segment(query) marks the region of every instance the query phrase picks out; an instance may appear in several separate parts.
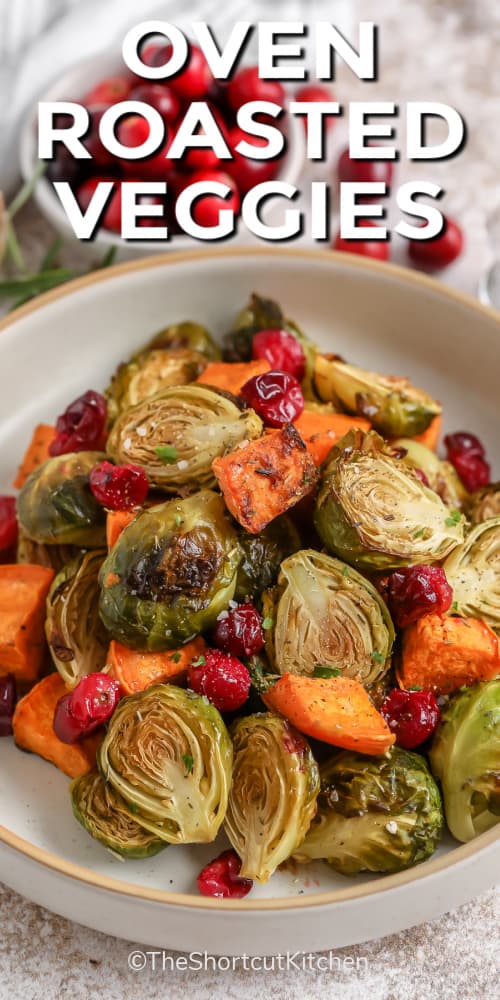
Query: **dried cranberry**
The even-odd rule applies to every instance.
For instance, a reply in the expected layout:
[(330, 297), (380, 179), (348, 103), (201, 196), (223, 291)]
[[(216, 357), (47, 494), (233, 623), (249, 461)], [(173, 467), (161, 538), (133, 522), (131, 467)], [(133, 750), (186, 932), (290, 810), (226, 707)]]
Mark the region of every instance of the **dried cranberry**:
[(56, 736), (63, 742), (71, 744), (87, 736), (100, 726), (108, 721), (115, 709), (121, 696), (121, 689), (118, 681), (104, 673), (94, 673), (84, 676), (70, 693), (63, 696), (57, 703), (54, 715), (53, 726)]
[(455, 453), (467, 452), (484, 458), (486, 453), (483, 444), (477, 436), (468, 432), (456, 432), (445, 436), (444, 441), (446, 447), (449, 455)]
[(88, 390), (81, 396), (74, 400), (58, 418), (56, 425), (56, 436), (50, 445), (49, 450), (51, 456), (56, 456), (68, 453), (97, 449), (102, 446), (107, 417), (107, 404), (105, 398), (100, 394), (92, 390)]
[(102, 104), (111, 105), (126, 100), (129, 94), (131, 86), (131, 81), (129, 77), (122, 75), (115, 75), (104, 79), (97, 84), (85, 97), (82, 102), (86, 105), (93, 104)]
[(188, 686), (197, 693), (206, 696), (209, 700), (219, 711), (226, 712), (234, 711), (242, 706), (247, 699), (250, 686), (250, 676), (246, 667), (237, 659), (218, 650), (210, 650), (206, 655), (193, 662), (188, 671)]
[(258, 66), (250, 66), (239, 70), (229, 84), (228, 89), (228, 96), (229, 102), (234, 111), (238, 111), (241, 106), (248, 102), (259, 101), (267, 101), (283, 106), (285, 102), (285, 92), (281, 83), (275, 80), (267, 81), (260, 78)]
[(197, 881), (199, 892), (205, 896), (221, 898), (243, 898), (249, 893), (253, 886), (253, 880), (239, 877), (239, 873), (241, 869), (241, 860), (233, 849), (228, 849), (222, 853), (215, 859), (204, 867), (198, 876)]
[(353, 159), (350, 154), (348, 146), (341, 154), (339, 158), (337, 169), (338, 178), (340, 182), (366, 183), (383, 182), (389, 185), (392, 179), (394, 171), (394, 162), (389, 160), (365, 159)]
[(384, 700), (380, 710), (389, 727), (396, 737), (396, 741), (399, 746), (410, 750), (424, 742), (434, 731), (440, 719), (440, 710), (436, 699), (433, 693), (429, 691), (406, 691), (398, 689), (393, 689)]
[(300, 384), (295, 377), (283, 371), (272, 371), (254, 377), (247, 381), (240, 391), (240, 395), (258, 414), (268, 426), (278, 428), (297, 419), (303, 411), (304, 405), (304, 400)]
[(200, 226), (209, 227), (218, 225), (220, 212), (224, 210), (231, 210), (236, 214), (240, 209), (240, 199), (238, 190), (234, 181), (227, 173), (219, 170), (206, 170), (193, 173), (190, 177), (188, 183), (193, 184), (200, 182), (216, 182), (224, 184), (229, 187), (230, 191), (226, 197), (208, 193), (198, 197), (192, 206), (191, 212), (193, 220)]
[(213, 634), (213, 641), (218, 648), (235, 657), (249, 656), (260, 651), (264, 644), (264, 638), (261, 616), (253, 605), (249, 603), (242, 604), (235, 608), (228, 611), (223, 611), (218, 618)]
[[(384, 261), (388, 260), (390, 256), (390, 252), (389, 243), (385, 240), (342, 239), (339, 231), (332, 246), (334, 250), (365, 256)], [(373, 228), (378, 224), (369, 219), (361, 219), (357, 221), (359, 227)]]
[(14, 679), (11, 675), (0, 677), (0, 737), (7, 736), (12, 734), (12, 719), (14, 712), (16, 700), (16, 688)]
[(286, 330), (278, 329), (267, 329), (258, 332), (253, 338), (252, 351), (254, 359), (266, 359), (274, 370), (284, 371), (301, 381), (305, 372), (306, 359), (302, 346), (295, 336)]
[(91, 491), (100, 504), (112, 510), (129, 510), (140, 506), (146, 498), (149, 488), (149, 483), (147, 475), (143, 468), (134, 465), (116, 466), (109, 462), (105, 461), (99, 463), (91, 470), (89, 479)]
[(423, 470), (419, 468), (413, 468), (414, 473), (424, 486), (430, 488), (430, 483), (427, 476)]
[(452, 463), (460, 478), (469, 492), (473, 492), (478, 489), (489, 484), (491, 477), (490, 465), (486, 460), (484, 447), (476, 435), (465, 432), (458, 432), (446, 436), (444, 440), (447, 451), (448, 460)]
[(13, 547), (17, 541), (18, 527), (16, 513), (16, 502), (14, 497), (8, 496), (0, 496), (0, 551), (6, 551)]
[(430, 613), (443, 614), (447, 612), (451, 606), (453, 593), (442, 568), (428, 565), (417, 565), (396, 570), (388, 578), (388, 605), (395, 625), (399, 628), (404, 628)]
[(134, 87), (129, 96), (129, 100), (133, 100), (145, 103), (157, 110), (167, 123), (173, 123), (178, 119), (180, 112), (180, 103), (177, 95), (173, 92), (172, 88), (162, 83), (142, 83)]
[(432, 270), (443, 268), (453, 262), (462, 252), (464, 241), (463, 233), (458, 225), (451, 219), (445, 217), (445, 227), (442, 233), (438, 236), (428, 240), (410, 240), (408, 247), (409, 257), (415, 263)]

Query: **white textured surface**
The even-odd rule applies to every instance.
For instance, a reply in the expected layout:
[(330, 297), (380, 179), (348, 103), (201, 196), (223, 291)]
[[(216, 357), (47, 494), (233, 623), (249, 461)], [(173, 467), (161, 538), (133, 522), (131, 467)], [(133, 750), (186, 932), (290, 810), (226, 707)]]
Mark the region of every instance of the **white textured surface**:
[[(188, 993), (198, 1000), (221, 996), (237, 1000), (249, 998), (328, 998), (384, 1000), (493, 1000), (500, 996), (498, 983), (499, 917), (498, 894), (490, 893), (438, 921), (389, 938), (339, 952), (339, 959), (352, 958), (354, 968), (331, 972), (317, 970), (260, 972), (130, 972), (126, 962), (133, 945), (100, 935), (58, 918), (0, 888), (0, 999), (89, 1000), (102, 996), (109, 1000), (130, 1000), (160, 996), (175, 1000)], [(460, 156), (443, 164), (401, 166), (399, 179), (417, 176), (439, 180), (447, 189), (446, 210), (459, 218), (467, 233), (468, 249), (461, 263), (449, 270), (443, 278), (473, 293), (488, 259), (484, 219), (499, 197), (500, 148), (497, 139), (500, 116), (500, 9), (495, 0), (406, 1), (388, 0), (376, 11), (370, 0), (360, 0), (357, 16), (378, 19), (381, 35), (379, 84), (360, 85), (349, 74), (340, 74), (337, 86), (338, 99), (444, 100), (460, 109), (469, 124), (469, 144)], [(33, 257), (51, 238), (44, 223), (27, 211), (22, 221), (24, 240)]]

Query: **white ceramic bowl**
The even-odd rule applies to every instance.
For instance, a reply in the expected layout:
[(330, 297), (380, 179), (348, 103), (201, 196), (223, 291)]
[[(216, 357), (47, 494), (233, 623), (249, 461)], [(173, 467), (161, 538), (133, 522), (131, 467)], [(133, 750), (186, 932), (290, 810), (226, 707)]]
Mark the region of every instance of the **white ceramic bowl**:
[[(115, 52), (98, 55), (78, 63), (76, 67), (62, 76), (44, 93), (39, 97), (40, 101), (74, 100), (78, 102), (92, 87), (105, 77), (124, 71), (124, 63)], [(193, 249), (200, 246), (200, 242), (188, 236), (176, 235), (169, 241), (126, 241), (118, 234), (101, 228), (92, 241), (80, 241), (79, 245), (93, 257), (101, 257), (112, 247), (116, 248), (117, 259), (124, 260), (147, 256), (152, 254)], [(299, 118), (288, 116), (287, 129), (287, 153), (282, 167), (275, 179), (296, 186), (305, 158), (305, 142), (303, 124)], [(76, 238), (62, 206), (49, 181), (43, 176), (35, 186), (34, 197), (41, 211), (59, 233), (66, 239), (75, 241)], [(31, 178), (37, 163), (36, 108), (27, 116), (21, 132), (19, 152), (21, 172), (25, 181)], [(256, 239), (240, 221), (239, 230), (232, 240), (232, 244), (255, 243)], [(271, 224), (275, 215), (281, 211), (271, 200), (264, 208), (262, 213), (264, 221)]]
[[(497, 431), (500, 317), (473, 301), (424, 277), (394, 267), (319, 251), (233, 250), (152, 258), (96, 273), (57, 290), (24, 307), (3, 322), (0, 339), (0, 491), (9, 488), (19, 458), (37, 421), (51, 422), (69, 400), (88, 387), (102, 388), (118, 362), (165, 324), (187, 318), (204, 322), (214, 331), (223, 331), (252, 291), (275, 297), (321, 346), (381, 371), (407, 374), (444, 402), (447, 427), (473, 429), (483, 438), (498, 472), (500, 453)], [(48, 763), (18, 751), (10, 739), (2, 739), (0, 765), (0, 879), (41, 904), (96, 929), (152, 945), (229, 954), (263, 954), (339, 947), (400, 930), (448, 911), (490, 886), (498, 874), (500, 858), (500, 826), (464, 846), (447, 837), (431, 860), (404, 873), (386, 877), (345, 878), (321, 863), (279, 872), (242, 902), (207, 900), (196, 894), (195, 877), (202, 865), (218, 853), (225, 841), (201, 847), (172, 847), (152, 860), (120, 862), (89, 837), (72, 818), (65, 777)]]

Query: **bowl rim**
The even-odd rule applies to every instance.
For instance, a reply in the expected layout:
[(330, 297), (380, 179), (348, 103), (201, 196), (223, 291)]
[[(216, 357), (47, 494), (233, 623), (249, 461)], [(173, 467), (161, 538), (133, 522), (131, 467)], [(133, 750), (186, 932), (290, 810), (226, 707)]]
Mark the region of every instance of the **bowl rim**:
[[(377, 877), (372, 881), (302, 897), (280, 897), (258, 900), (215, 899), (142, 886), (95, 872), (90, 868), (63, 859), (59, 856), (35, 845), (0, 824), (0, 842), (31, 860), (62, 875), (101, 890), (153, 903), (200, 910), (271, 911), (292, 911), (350, 902), (382, 892), (402, 889), (406, 886), (444, 873), (456, 864), (469, 861), (477, 854), (489, 848), (500, 847), (500, 824), (467, 843), (455, 847), (446, 854), (395, 874)], [(0, 321), (0, 333), (16, 326), (17, 322), (72, 294), (95, 284), (135, 272), (179, 264), (203, 262), (214, 259), (277, 256), (294, 260), (320, 261), (334, 265), (338, 262), (360, 271), (371, 272), (411, 284), (425, 291), (440, 295), (493, 321), (500, 331), (500, 313), (464, 293), (420, 272), (414, 272), (400, 266), (361, 257), (359, 255), (311, 248), (225, 247), (166, 253), (129, 261), (86, 274), (47, 292), (22, 306)]]

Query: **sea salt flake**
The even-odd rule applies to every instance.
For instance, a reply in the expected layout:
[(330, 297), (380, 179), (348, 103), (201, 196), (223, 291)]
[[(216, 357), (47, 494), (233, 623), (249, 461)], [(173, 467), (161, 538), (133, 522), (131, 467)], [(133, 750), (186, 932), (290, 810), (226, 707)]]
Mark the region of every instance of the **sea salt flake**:
[(398, 831), (397, 823), (395, 821), (391, 820), (386, 825), (386, 830), (391, 834), (396, 834)]

